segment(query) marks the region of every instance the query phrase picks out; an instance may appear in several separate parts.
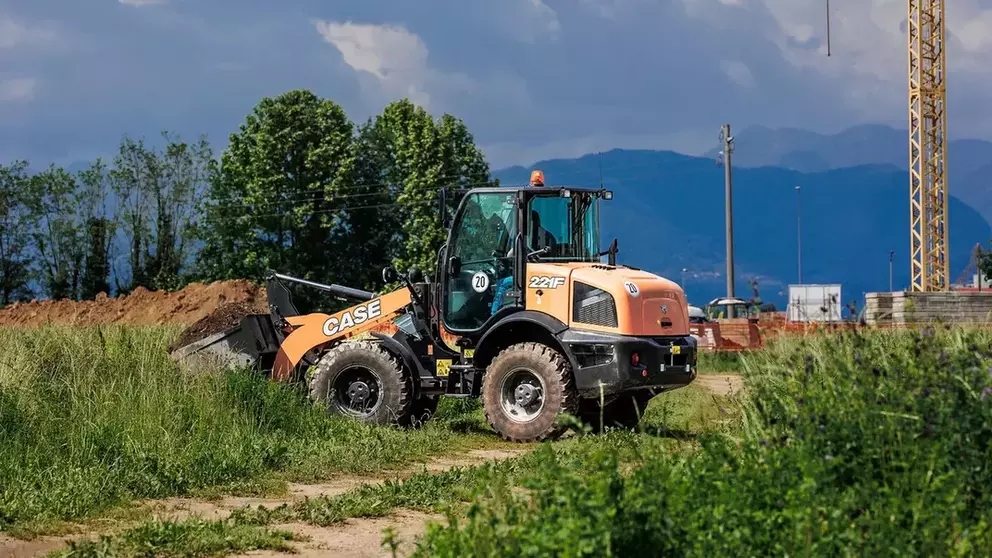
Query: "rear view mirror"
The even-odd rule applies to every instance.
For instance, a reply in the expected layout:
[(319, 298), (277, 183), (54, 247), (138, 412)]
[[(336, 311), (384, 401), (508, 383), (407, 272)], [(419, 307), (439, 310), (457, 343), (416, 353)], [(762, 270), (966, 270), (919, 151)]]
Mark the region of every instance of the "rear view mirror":
[(395, 269), (391, 266), (386, 266), (388, 267), (383, 268), (382, 273), (383, 282), (388, 285), (393, 283), (398, 280), (398, 275)]
[(461, 261), (460, 257), (456, 256), (452, 256), (448, 262), (448, 273), (453, 276), (459, 274), (461, 270)]

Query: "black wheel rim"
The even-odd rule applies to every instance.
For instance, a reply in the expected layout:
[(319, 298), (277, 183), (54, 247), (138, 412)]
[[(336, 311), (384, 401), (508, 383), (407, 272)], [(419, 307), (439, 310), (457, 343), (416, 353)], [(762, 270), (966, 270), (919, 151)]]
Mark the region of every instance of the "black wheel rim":
[(367, 367), (355, 365), (346, 369), (339, 374), (331, 387), (333, 407), (341, 413), (361, 418), (365, 418), (374, 414), (381, 404), (382, 396), (382, 385), (374, 371)]

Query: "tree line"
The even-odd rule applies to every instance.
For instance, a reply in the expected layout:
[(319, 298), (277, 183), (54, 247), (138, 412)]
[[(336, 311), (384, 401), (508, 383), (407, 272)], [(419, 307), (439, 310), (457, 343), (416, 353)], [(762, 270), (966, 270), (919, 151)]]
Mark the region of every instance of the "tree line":
[(294, 90), (273, 98), (264, 98), (243, 121), (218, 159), (205, 137), (189, 143), (166, 131), (160, 148), (125, 136), (110, 164), (99, 159), (75, 174), (54, 165), (32, 173), (26, 160), (0, 166), (0, 305), (31, 298), (92, 299), (101, 292), (114, 296), (139, 288), (175, 290), (189, 283), (238, 278), (259, 279), (268, 268), (319, 281), (329, 281), (373, 290), (381, 287), (381, 269), (388, 264), (404, 270), (415, 266), (430, 272), (446, 235), (439, 222), (437, 201), (441, 186), (463, 187), (493, 185), (488, 164), (464, 123), (450, 114), (437, 118), (405, 99), (390, 104), (378, 115), (356, 125), (339, 105), (305, 90)]

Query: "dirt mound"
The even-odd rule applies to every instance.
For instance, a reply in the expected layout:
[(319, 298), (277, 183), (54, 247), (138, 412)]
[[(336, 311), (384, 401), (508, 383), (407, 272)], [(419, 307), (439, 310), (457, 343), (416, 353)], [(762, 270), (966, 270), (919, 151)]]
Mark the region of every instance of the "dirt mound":
[(184, 330), (175, 342), (168, 347), (168, 351), (171, 352), (178, 348), (205, 338), (238, 325), (245, 316), (252, 314), (269, 312), (264, 306), (256, 303), (240, 302), (224, 303), (210, 314), (202, 318)]
[(264, 288), (242, 280), (216, 282), (208, 284), (194, 283), (179, 291), (173, 292), (152, 291), (139, 287), (129, 295), (111, 299), (101, 294), (94, 301), (49, 300), (26, 303), (15, 303), (0, 310), (0, 326), (38, 326), (52, 324), (96, 325), (103, 324), (155, 325), (170, 324), (194, 324), (217, 311), (224, 305), (247, 305), (251, 310), (245, 313), (268, 312)]

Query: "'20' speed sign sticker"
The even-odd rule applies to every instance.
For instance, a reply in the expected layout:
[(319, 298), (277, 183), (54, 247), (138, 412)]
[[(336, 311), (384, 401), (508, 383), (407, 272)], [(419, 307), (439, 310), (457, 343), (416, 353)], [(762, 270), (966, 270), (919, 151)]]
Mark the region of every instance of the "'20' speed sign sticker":
[(639, 290), (637, 286), (634, 282), (630, 281), (624, 281), (624, 287), (628, 294), (632, 297), (639, 297)]
[(471, 283), (473, 290), (478, 293), (481, 293), (487, 290), (489, 286), (489, 277), (484, 271), (479, 271), (474, 274), (472, 278)]

